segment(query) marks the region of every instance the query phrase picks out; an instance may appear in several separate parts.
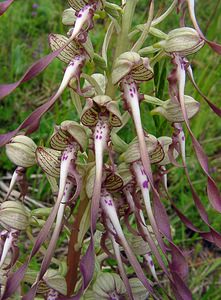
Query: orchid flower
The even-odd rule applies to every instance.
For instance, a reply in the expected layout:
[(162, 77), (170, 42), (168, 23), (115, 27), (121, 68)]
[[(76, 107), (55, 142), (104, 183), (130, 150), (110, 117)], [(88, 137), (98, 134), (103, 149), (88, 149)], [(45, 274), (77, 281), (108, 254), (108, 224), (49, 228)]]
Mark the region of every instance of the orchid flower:
[(84, 109), (82, 113), (81, 121), (83, 125), (93, 128), (93, 134), (95, 157), (95, 162), (96, 168), (95, 175), (94, 188), (92, 198), (92, 205), (94, 214), (91, 214), (91, 222), (92, 234), (95, 227), (97, 215), (99, 207), (101, 187), (102, 183), (103, 165), (103, 158), (104, 152), (108, 147), (109, 136), (111, 127), (117, 127), (121, 125), (121, 121), (119, 112), (115, 102), (112, 101), (111, 98), (105, 95), (99, 95), (101, 96), (96, 96), (92, 99), (87, 99), (87, 104)]
[(138, 92), (138, 87), (137, 83), (144, 81), (147, 81), (153, 78), (153, 71), (150, 66), (147, 58), (141, 58), (138, 53), (132, 52), (127, 52), (120, 55), (120, 56), (115, 63), (114, 68), (112, 75), (112, 80), (113, 84), (121, 83), (121, 87), (123, 92), (123, 97), (130, 112), (133, 118), (138, 138), (142, 162), (144, 166), (145, 171), (149, 178), (152, 184), (152, 175), (149, 158), (144, 140), (145, 140), (141, 120), (139, 102), (141, 98), (140, 94)]
[(104, 189), (101, 194), (101, 207), (105, 214), (107, 218), (109, 218), (114, 228), (116, 234), (120, 242), (123, 247), (128, 259), (133, 267), (137, 276), (141, 281), (145, 287), (149, 290), (151, 294), (153, 293), (153, 289), (151, 284), (150, 283), (146, 278), (140, 265), (137, 259), (133, 253), (126, 239), (119, 221), (114, 203), (114, 201), (110, 193), (109, 193)]

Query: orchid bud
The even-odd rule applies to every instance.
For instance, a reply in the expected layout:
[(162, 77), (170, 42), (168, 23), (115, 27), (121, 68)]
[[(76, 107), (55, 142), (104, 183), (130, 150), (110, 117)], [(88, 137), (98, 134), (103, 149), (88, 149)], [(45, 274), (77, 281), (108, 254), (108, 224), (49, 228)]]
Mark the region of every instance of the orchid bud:
[(30, 216), (24, 205), (20, 202), (16, 201), (6, 201), (1, 204), (0, 209), (0, 223), (4, 228), (8, 230), (12, 228), (19, 231), (24, 230), (28, 227), (29, 223), (29, 220)]
[[(164, 116), (168, 121), (173, 123), (175, 122), (179, 123), (180, 122), (184, 122), (184, 119), (181, 107), (179, 102), (174, 101), (170, 99), (161, 103), (158, 107), (151, 111), (152, 114), (158, 114)], [(198, 113), (200, 107), (200, 103), (192, 98), (192, 97), (185, 95), (184, 98), (185, 105), (188, 118), (189, 119), (190, 119), (195, 115)]]
[(114, 68), (112, 74), (112, 81), (114, 85), (118, 83), (124, 78), (128, 75), (130, 74), (135, 81), (138, 82), (147, 81), (153, 78), (153, 71), (149, 64), (149, 62), (148, 58), (142, 58), (138, 53), (134, 52), (130, 51), (132, 52), (126, 52), (120, 55), (117, 59), (114, 65)]
[(60, 166), (61, 152), (56, 150), (44, 147), (37, 147), (36, 152), (36, 160), (38, 164), (42, 169), (44, 172), (53, 177), (59, 177), (60, 173)]
[(106, 300), (113, 299), (118, 299), (118, 297), (116, 296), (124, 295), (126, 291), (124, 284), (119, 275), (118, 275), (114, 273), (103, 273), (99, 275), (98, 276), (93, 286), (93, 290), (97, 299), (104, 299), (102, 300), (108, 299)]
[(74, 9), (72, 8), (67, 8), (69, 9), (65, 9), (62, 15), (62, 23), (65, 25), (70, 26), (74, 25), (75, 21), (76, 21), (76, 17), (75, 13), (76, 13)]
[(163, 49), (168, 53), (176, 53), (180, 55), (181, 56), (186, 56), (192, 54), (196, 52), (201, 48), (202, 48), (204, 44), (204, 40), (203, 40), (195, 29), (187, 27), (181, 27), (183, 28), (178, 28), (173, 30), (168, 33), (168, 36), (164, 43), (162, 41)]
[(6, 145), (6, 153), (9, 159), (16, 165), (22, 167), (26, 167), (24, 168), (30, 167), (36, 164), (35, 153), (35, 151), (37, 147), (35, 143), (29, 137), (22, 135), (18, 135), (11, 139), (9, 143), (7, 144)]
[[(95, 73), (91, 75), (91, 76), (96, 82), (100, 89), (103, 93), (104, 94), (105, 94), (106, 84), (106, 78), (103, 74), (99, 73)], [(84, 92), (84, 97), (92, 97), (97, 95), (97, 94), (96, 90), (94, 86), (92, 86), (91, 89)], [(87, 80), (85, 80), (84, 87), (84, 89), (88, 89), (91, 85)]]
[[(151, 251), (148, 243), (146, 241), (145, 242), (141, 236), (129, 235), (128, 234), (127, 239), (128, 241), (134, 253), (135, 253), (138, 255), (144, 255)], [(151, 235), (152, 238), (157, 245), (157, 241), (155, 235), (154, 235), (152, 227), (149, 225), (148, 224), (147, 229)]]
[[(148, 134), (145, 138), (146, 147), (150, 158), (151, 163), (157, 163), (161, 161), (164, 157), (164, 153), (163, 150), (156, 137), (150, 134)], [(140, 151), (137, 136), (129, 145), (127, 151), (121, 156), (127, 164), (128, 163), (132, 163), (141, 159)]]
[(124, 163), (121, 163), (118, 167), (118, 172), (123, 180), (124, 184), (124, 186), (125, 186), (131, 182), (133, 178), (132, 174), (128, 165)]
[(60, 294), (65, 295), (67, 294), (67, 286), (66, 282), (65, 277), (58, 273), (58, 271), (52, 269), (48, 269), (43, 278), (44, 282), (48, 285), (47, 286), (59, 292)]
[(144, 300), (148, 299), (148, 294), (149, 294), (146, 289), (138, 278), (130, 278), (129, 281), (132, 291), (134, 298), (135, 299)]

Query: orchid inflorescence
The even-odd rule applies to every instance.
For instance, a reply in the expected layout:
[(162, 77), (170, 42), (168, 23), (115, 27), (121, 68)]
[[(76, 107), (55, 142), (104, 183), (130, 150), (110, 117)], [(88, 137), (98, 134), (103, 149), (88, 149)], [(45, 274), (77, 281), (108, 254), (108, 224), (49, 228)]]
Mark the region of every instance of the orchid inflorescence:
[[(221, 235), (211, 226), (205, 209), (191, 181), (186, 162), (184, 125), (190, 135), (197, 158), (208, 180), (207, 189), (208, 198), (214, 209), (221, 213), (221, 198), (216, 184), (209, 173), (207, 158), (191, 129), (189, 120), (197, 114), (200, 108), (199, 102), (185, 93), (186, 74), (216, 115), (221, 116), (221, 112), (199, 89), (194, 79), (188, 56), (200, 50), (207, 43), (216, 53), (221, 54), (221, 46), (206, 39), (197, 23), (194, 10), (194, 0), (174, 0), (169, 8), (160, 16), (154, 19), (154, 1), (147, 1), (149, 12), (147, 22), (131, 29), (133, 16), (139, 0), (122, 1), (122, 6), (103, 0), (67, 0), (71, 7), (63, 12), (63, 23), (71, 27), (66, 36), (59, 34), (49, 34), (49, 42), (52, 53), (33, 64), (18, 82), (0, 86), (0, 99), (10, 94), (16, 87), (38, 75), (57, 57), (67, 65), (62, 81), (56, 93), (45, 103), (30, 114), (18, 128), (11, 132), (0, 135), (0, 146), (5, 145), (7, 156), (16, 166), (5, 200), (0, 207), (0, 280), (1, 299), (10, 299), (16, 294), (24, 300), (34, 299), (37, 295), (46, 299), (150, 299), (160, 299), (164, 296), (169, 299), (193, 299), (187, 285), (188, 267), (185, 255), (173, 241), (173, 233), (162, 198), (167, 198), (182, 222), (188, 227), (207, 240), (221, 247)], [(54, 104), (66, 88), (70, 88), (74, 96), (75, 107), (81, 121), (65, 120), (55, 127), (48, 146), (38, 145), (28, 136), (38, 129), (42, 117)], [(202, 219), (210, 229), (205, 233), (194, 226), (176, 206), (169, 194), (167, 179), (170, 164), (184, 169), (196, 206)], [(25, 172), (31, 166), (39, 166), (49, 182), (55, 203), (51, 208), (40, 208), (31, 210), (23, 204), (28, 188)], [(142, 92), (142, 87), (154, 78), (154, 65), (164, 58), (171, 61), (172, 69), (168, 78), (170, 100), (159, 100), (154, 93), (147, 95)], [(171, 126), (172, 136), (156, 137), (143, 129), (140, 102), (156, 106), (151, 112), (165, 118)], [(172, 30), (167, 34), (156, 28), (173, 10), (182, 11), (188, 7), (193, 28), (183, 26)], [(89, 33), (94, 27), (94, 16), (98, 19), (101, 15), (106, 17), (109, 25), (104, 40), (101, 55), (94, 52)], [(19, 243), (25, 233), (34, 245), (22, 263), (19, 257)], [(118, 133), (132, 118), (136, 135), (128, 145)], [(55, 253), (57, 243), (62, 232), (66, 238), (67, 258), (57, 259)], [(39, 272), (30, 268), (31, 259), (39, 253), (43, 256)], [(95, 73), (90, 75), (82, 73), (89, 61), (95, 62)], [(10, 194), (16, 185), (20, 187), (21, 197), (15, 201), (10, 200)], [(8, 0), (0, 3), (0, 14), (4, 13), (14, 0)], [(144, 48), (150, 34), (161, 40)], [(171, 290), (161, 281), (163, 277), (170, 284)], [(109, 48), (115, 53), (111, 64)], [(40, 229), (34, 239), (32, 235), (35, 228)], [(118, 38), (115, 46), (111, 43), (114, 36)], [(30, 288), (22, 290), (21, 282)], [(139, 35), (135, 43), (132, 38)], [(182, 13), (181, 24), (185, 21)], [(114, 262), (108, 264), (110, 257)], [(96, 67), (103, 71), (98, 73)]]

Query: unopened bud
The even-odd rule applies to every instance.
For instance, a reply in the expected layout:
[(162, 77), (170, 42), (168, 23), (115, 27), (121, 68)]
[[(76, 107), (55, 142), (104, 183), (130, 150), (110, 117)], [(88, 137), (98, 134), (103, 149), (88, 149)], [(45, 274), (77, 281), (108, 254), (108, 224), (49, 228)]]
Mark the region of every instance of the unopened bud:
[(162, 44), (165, 51), (165, 52), (170, 53), (176, 53), (180, 55), (181, 56), (186, 56), (194, 53), (198, 51), (204, 44), (204, 40), (203, 40), (195, 29), (187, 27), (181, 27), (183, 28), (178, 28), (173, 30), (168, 33), (168, 36), (166, 40)]
[(16, 165), (22, 167), (26, 167), (24, 168), (30, 167), (36, 164), (35, 155), (35, 151), (37, 147), (35, 143), (28, 137), (23, 135), (19, 135), (11, 139), (11, 141), (7, 144), (6, 145), (6, 153), (9, 159)]
[(119, 295), (120, 296), (124, 294), (125, 294), (126, 290), (124, 284), (119, 275), (118, 275), (114, 273), (101, 273), (97, 278), (93, 286), (93, 290), (96, 296), (102, 297), (100, 298), (103, 299), (117, 299)]
[(61, 152), (56, 150), (44, 147), (37, 147), (36, 152), (36, 159), (39, 166), (41, 167), (44, 172), (53, 177), (59, 177), (60, 173), (60, 164)]
[(67, 294), (67, 287), (65, 277), (58, 273), (58, 271), (52, 269), (48, 269), (43, 278), (44, 282), (48, 285), (47, 286), (59, 292), (60, 294), (65, 295)]
[[(148, 153), (150, 157), (150, 162), (153, 163), (157, 163), (161, 161), (164, 157), (164, 153), (163, 150), (156, 137), (152, 135), (148, 134), (145, 138), (146, 145)], [(127, 163), (132, 163), (141, 159), (138, 138), (136, 137), (129, 145), (127, 150), (126, 152), (122, 154), (121, 158)]]
[(130, 278), (129, 281), (134, 298), (135, 299), (144, 300), (148, 299), (148, 293), (146, 289), (139, 279), (137, 278)]
[[(162, 104), (150, 112), (153, 114), (159, 114), (163, 116), (170, 122), (175, 123), (179, 123), (184, 121), (183, 113), (179, 102), (174, 101), (170, 99), (160, 103)], [(188, 118), (189, 119), (191, 119), (194, 115), (198, 113), (200, 107), (200, 103), (192, 98), (192, 97), (185, 95), (184, 98), (185, 106)]]
[(149, 64), (149, 62), (148, 58), (142, 58), (138, 53), (134, 52), (130, 51), (132, 52), (126, 52), (120, 55), (116, 61), (114, 65), (114, 67), (112, 75), (112, 80), (113, 84), (117, 84), (118, 83), (124, 78), (128, 75), (131, 75), (133, 79), (137, 82), (147, 81), (153, 78), (153, 71)]
[(6, 201), (1, 204), (0, 209), (0, 223), (5, 229), (9, 230), (12, 228), (19, 231), (23, 230), (27, 230), (26, 229), (29, 224), (29, 218), (30, 216), (24, 205), (20, 202), (16, 201)]
[(75, 21), (76, 21), (76, 17), (75, 13), (76, 13), (74, 9), (72, 8), (68, 8), (70, 9), (65, 9), (62, 15), (62, 23), (65, 25), (70, 26), (74, 25)]

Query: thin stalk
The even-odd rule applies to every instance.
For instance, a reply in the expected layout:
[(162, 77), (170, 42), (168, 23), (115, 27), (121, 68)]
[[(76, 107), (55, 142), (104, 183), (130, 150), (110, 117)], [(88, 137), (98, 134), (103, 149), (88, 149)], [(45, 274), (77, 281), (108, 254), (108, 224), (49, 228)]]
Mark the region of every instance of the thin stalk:
[[(134, 14), (135, 9), (138, 2), (138, 0), (127, 0), (123, 12), (122, 21), (122, 25), (120, 34), (118, 36), (116, 44), (116, 48), (113, 62), (115, 62), (119, 55), (126, 51), (128, 51), (129, 45), (129, 32), (131, 27), (132, 21)], [(115, 87), (112, 82), (112, 77), (108, 75), (108, 82), (106, 90), (106, 95), (110, 96), (112, 98), (116, 97), (115, 96)]]
[(143, 45), (149, 33), (149, 32), (153, 18), (154, 14), (154, 1), (152, 0), (150, 4), (149, 13), (147, 22), (144, 27), (144, 29), (140, 37), (136, 42), (134, 46), (132, 47), (131, 51), (132, 51), (136, 52), (140, 50), (140, 49)]
[(172, 12), (177, 5), (178, 1), (179, 0), (174, 0), (170, 7), (159, 17), (155, 19), (152, 21), (151, 26), (154, 26), (160, 23), (165, 19), (166, 19), (168, 15)]

